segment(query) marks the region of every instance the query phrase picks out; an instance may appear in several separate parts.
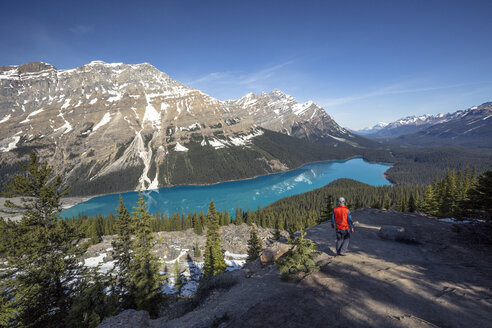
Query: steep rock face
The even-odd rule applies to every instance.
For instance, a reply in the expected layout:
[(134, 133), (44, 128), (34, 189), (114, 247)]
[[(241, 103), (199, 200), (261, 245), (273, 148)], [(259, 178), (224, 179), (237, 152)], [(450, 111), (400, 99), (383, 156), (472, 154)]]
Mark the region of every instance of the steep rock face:
[[(291, 97), (277, 90), (257, 96), (250, 94), (236, 101), (223, 102), (178, 82), (148, 63), (131, 65), (96, 61), (74, 69), (58, 70), (52, 65), (37, 62), (18, 66), (0, 66), (0, 172), (5, 178), (15, 171), (15, 163), (33, 149), (73, 186), (96, 184), (102, 188), (91, 188), (91, 193), (153, 188), (190, 181), (183, 174), (198, 176), (204, 167), (212, 165), (235, 165), (237, 161), (250, 162), (239, 173), (209, 177), (200, 182), (216, 182), (224, 179), (241, 178), (287, 169), (289, 164), (257, 145), (260, 135), (265, 142), (265, 129), (312, 141), (328, 142), (335, 146), (358, 147), (357, 138), (336, 124), (323, 109), (311, 102), (299, 104)], [(203, 167), (197, 167), (198, 155), (215, 158), (212, 162), (202, 161)]]
[(302, 138), (313, 142), (330, 143), (335, 145), (341, 142), (357, 146), (359, 141), (357, 137), (345, 129), (341, 127), (327, 114), (325, 110), (311, 101), (302, 104), (297, 102), (293, 97), (276, 89), (268, 93), (262, 93), (258, 95), (250, 93), (237, 100), (230, 100), (225, 102), (232, 107), (239, 107), (250, 116), (254, 123), (264, 128), (275, 131), (287, 134), (298, 138)]

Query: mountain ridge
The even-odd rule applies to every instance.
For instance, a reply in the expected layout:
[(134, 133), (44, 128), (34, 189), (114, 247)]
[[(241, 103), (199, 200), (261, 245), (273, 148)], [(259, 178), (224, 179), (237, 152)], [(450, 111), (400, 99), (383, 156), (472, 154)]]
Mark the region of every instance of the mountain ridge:
[[(283, 155), (269, 148), (274, 144), (281, 149), (293, 149), (277, 142), (297, 143), (274, 136), (278, 132), (292, 138), (323, 144), (341, 155), (347, 148), (349, 156), (357, 155), (356, 148), (363, 149), (372, 142), (355, 135), (338, 125), (323, 109), (312, 102), (300, 104), (292, 97), (276, 89), (271, 92), (258, 95), (248, 94), (237, 100), (221, 101), (177, 81), (147, 63), (132, 65), (94, 61), (80, 67), (60, 70), (47, 63), (36, 62), (15, 66), (0, 66), (0, 162), (4, 168), (2, 173), (12, 175), (14, 163), (25, 156), (27, 152), (34, 150), (71, 184), (96, 183), (105, 191), (117, 191), (155, 188), (176, 184), (189, 179), (177, 178), (185, 171), (196, 178), (204, 167), (198, 168), (199, 162), (193, 152), (212, 160), (200, 166), (238, 164), (239, 158), (249, 163), (252, 168), (243, 167), (243, 171), (226, 178), (245, 178), (252, 174), (256, 175), (282, 171), (294, 164)], [(206, 170), (212, 177), (205, 182), (218, 182), (227, 177)], [(303, 145), (296, 153), (302, 153), (314, 147)], [(117, 184), (118, 190), (110, 189), (109, 182)], [(324, 157), (334, 157), (323, 150)], [(269, 137), (277, 140), (264, 143)], [(122, 185), (120, 180), (130, 180)], [(258, 142), (269, 150), (259, 147)], [(314, 161), (323, 159), (315, 156)]]
[(442, 113), (433, 115), (429, 114), (410, 116), (405, 117), (390, 123), (379, 123), (372, 127), (353, 132), (366, 137), (378, 140), (391, 140), (406, 135), (411, 135), (419, 133), (434, 126), (451, 122), (465, 121), (468, 117), (478, 113), (483, 113), (483, 120), (487, 119), (488, 113), (492, 108), (492, 102), (486, 102), (478, 106), (473, 106), (467, 109), (461, 110), (446, 114)]

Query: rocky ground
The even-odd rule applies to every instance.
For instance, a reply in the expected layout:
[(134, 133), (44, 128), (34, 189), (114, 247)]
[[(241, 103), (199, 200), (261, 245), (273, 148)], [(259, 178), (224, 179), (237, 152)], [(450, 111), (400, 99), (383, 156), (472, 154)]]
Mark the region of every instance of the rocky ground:
[[(191, 228), (185, 231), (165, 232), (158, 232), (155, 237), (157, 242), (151, 251), (159, 258), (160, 264), (160, 271), (162, 275), (168, 275), (167, 283), (164, 290), (168, 294), (176, 294), (174, 287), (175, 278), (174, 269), (175, 262), (178, 261), (180, 271), (184, 285), (181, 291), (181, 295), (190, 295), (195, 293), (199, 281), (202, 277), (203, 257), (205, 250), (206, 237), (205, 232), (200, 235), (196, 235)], [(246, 261), (248, 248), (247, 243), (250, 236), (251, 227), (245, 224), (238, 226), (233, 225), (229, 226), (221, 227), (222, 246), (225, 251), (225, 257), (228, 271), (234, 271), (242, 268)], [(99, 270), (103, 272), (107, 272), (114, 266), (113, 251), (111, 243), (113, 236), (104, 236), (100, 243), (90, 246), (83, 258), (85, 265), (91, 267), (99, 266)], [(262, 240), (264, 245), (268, 247), (273, 243), (272, 237), (273, 233), (273, 229), (266, 229), (258, 228), (258, 235)], [(194, 250), (197, 243), (201, 254), (197, 257)], [(283, 232), (286, 238), (287, 233)]]
[[(490, 314), (492, 310), (492, 258), (490, 246), (470, 244), (453, 230), (453, 224), (414, 214), (367, 209), (353, 212), (353, 218), (360, 223), (352, 238), (348, 257), (334, 257), (334, 233), (328, 222), (307, 230), (308, 237), (315, 241), (321, 252), (319, 259), (322, 270), (311, 274), (298, 281), (283, 282), (274, 266), (261, 267), (251, 275), (240, 269), (230, 274), (237, 276), (238, 283), (228, 290), (214, 292), (193, 311), (173, 320), (163, 318), (150, 320), (145, 312), (127, 311), (102, 323), (100, 327), (429, 327), (490, 327)], [(406, 229), (398, 241), (380, 238), (378, 231), (384, 225), (396, 225)]]

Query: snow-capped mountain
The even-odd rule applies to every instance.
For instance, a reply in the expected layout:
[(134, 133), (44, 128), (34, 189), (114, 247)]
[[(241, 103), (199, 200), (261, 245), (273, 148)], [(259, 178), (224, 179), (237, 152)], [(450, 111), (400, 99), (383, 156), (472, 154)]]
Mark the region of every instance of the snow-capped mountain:
[(365, 135), (369, 134), (374, 133), (382, 129), (388, 125), (389, 123), (382, 122), (378, 122), (376, 125), (357, 130), (351, 130), (356, 134), (361, 135)]
[(299, 103), (291, 96), (276, 89), (268, 93), (262, 93), (258, 95), (250, 93), (237, 100), (229, 100), (226, 103), (233, 108), (240, 108), (252, 118), (255, 124), (269, 130), (275, 131), (314, 142), (337, 144), (341, 142), (357, 146), (361, 139), (347, 130), (341, 127), (327, 114), (325, 110), (317, 105), (312, 100), (304, 103)]
[[(460, 120), (470, 114), (479, 109), (478, 105), (468, 109), (446, 114), (441, 113), (434, 115), (428, 114), (417, 116), (409, 116), (390, 123), (379, 123), (373, 127), (357, 131), (356, 133), (370, 138), (379, 139), (383, 139), (394, 138), (403, 135), (416, 133), (424, 130), (434, 125), (440, 124), (456, 120)], [(482, 108), (485, 104), (479, 107)]]
[[(174, 80), (148, 63), (133, 65), (95, 61), (77, 68), (58, 71), (53, 65), (38, 62), (15, 66), (0, 66), (0, 173), (6, 174), (12, 171), (15, 163), (33, 149), (73, 185), (92, 184), (100, 186), (107, 180), (112, 182), (104, 190), (94, 189), (91, 193), (137, 189), (149, 189), (186, 182), (205, 183), (240, 177), (247, 177), (287, 169), (291, 163), (274, 155), (254, 143), (271, 135), (269, 130), (311, 141), (319, 141), (337, 147), (360, 147), (361, 138), (340, 127), (323, 109), (312, 102), (298, 104), (294, 98), (276, 90), (258, 95), (249, 94), (238, 100), (221, 101)], [(213, 169), (207, 162), (197, 160), (198, 154), (209, 157), (226, 165), (232, 165), (233, 161), (224, 159), (226, 151), (229, 157), (234, 152), (234, 160), (239, 161), (238, 154), (253, 153), (243, 160), (257, 163), (235, 174), (223, 175), (214, 171), (212, 176), (196, 181), (188, 177), (210, 175)], [(228, 167), (230, 172), (237, 167)]]
[(479, 106), (475, 106), (465, 110), (461, 110), (451, 114), (443, 115), (442, 118), (435, 123), (420, 130), (414, 133), (401, 135), (393, 141), (403, 144), (421, 146), (430, 146), (451, 144), (474, 148), (492, 148), (492, 101)]

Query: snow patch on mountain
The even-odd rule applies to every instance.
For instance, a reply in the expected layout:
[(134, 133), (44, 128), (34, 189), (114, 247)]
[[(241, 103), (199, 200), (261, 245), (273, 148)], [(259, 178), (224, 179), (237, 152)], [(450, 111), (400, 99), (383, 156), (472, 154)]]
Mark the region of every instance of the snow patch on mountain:
[(21, 137), (19, 136), (15, 136), (10, 138), (5, 139), (0, 142), (0, 145), (4, 144), (6, 146), (1, 146), (0, 148), (0, 152), (8, 152), (12, 150), (17, 148), (17, 144), (19, 141)]
[(11, 114), (6, 115), (3, 119), (2, 117), (2, 120), (0, 120), (0, 123), (3, 123), (7, 121), (11, 118)]
[(105, 113), (105, 114), (101, 120), (93, 129), (93, 131), (96, 131), (101, 127), (110, 122), (111, 118), (111, 117), (110, 113)]
[(187, 152), (189, 149), (183, 146), (178, 142), (177, 144), (176, 142), (175, 151), (182, 152)]

